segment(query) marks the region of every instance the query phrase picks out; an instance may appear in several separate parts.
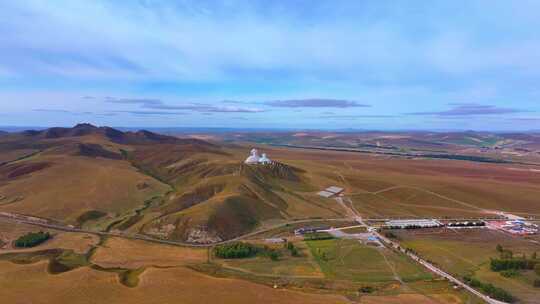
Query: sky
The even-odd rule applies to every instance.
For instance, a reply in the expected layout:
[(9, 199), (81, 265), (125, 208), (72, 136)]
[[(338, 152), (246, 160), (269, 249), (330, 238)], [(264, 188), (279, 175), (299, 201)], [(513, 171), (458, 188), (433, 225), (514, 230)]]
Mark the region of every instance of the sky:
[(540, 130), (540, 1), (456, 0), (405, 1), (363, 0), (339, 1), (288, 0), (278, 1), (113, 1), (97, 0), (0, 1), (0, 126), (69, 126), (81, 122), (120, 127), (207, 127), (252, 128), (419, 130), (480, 130), (503, 131)]

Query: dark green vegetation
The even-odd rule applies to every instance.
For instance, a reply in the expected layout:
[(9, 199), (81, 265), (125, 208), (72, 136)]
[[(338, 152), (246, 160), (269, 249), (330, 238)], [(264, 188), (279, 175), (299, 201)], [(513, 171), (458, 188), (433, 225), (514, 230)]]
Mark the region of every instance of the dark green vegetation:
[(359, 289), (359, 291), (362, 293), (373, 293), (375, 290), (376, 289), (371, 286), (364, 286)]
[(286, 242), (284, 246), (289, 252), (290, 252), (291, 256), (296, 257), (300, 256), (300, 253), (297, 247), (291, 242)]
[(234, 242), (234, 243), (219, 245), (215, 247), (213, 251), (216, 257), (227, 259), (239, 259), (253, 257), (257, 255), (267, 257), (274, 261), (277, 261), (281, 255), (279, 251), (268, 247), (269, 246), (257, 246), (253, 244), (244, 242)]
[(478, 289), (485, 293), (489, 296), (495, 299), (506, 302), (511, 303), (515, 302), (516, 300), (510, 293), (501, 288), (495, 286), (490, 283), (484, 283), (476, 279), (469, 276), (465, 276), (464, 279), (465, 283), (469, 285), (474, 288)]
[(51, 238), (51, 234), (48, 232), (38, 231), (40, 232), (30, 232), (20, 237), (14, 241), (14, 245), (17, 247), (24, 248), (34, 247), (41, 244)]
[(523, 258), (498, 259), (497, 259), (492, 258), (490, 262), (490, 266), (491, 270), (496, 272), (500, 271), (511, 270), (530, 270), (534, 269), (536, 265), (540, 264), (540, 260), (535, 260)]
[(315, 241), (316, 240), (329, 240), (334, 238), (332, 235), (326, 232), (315, 232), (311, 233), (307, 233), (303, 235), (305, 240)]
[(254, 256), (260, 252), (260, 248), (249, 243), (239, 242), (229, 244), (219, 245), (214, 248), (214, 254), (218, 257), (227, 259), (240, 258), (245, 258)]
[(497, 159), (489, 157), (479, 156), (469, 155), (447, 154), (421, 154), (420, 157), (439, 159), (461, 160), (477, 162), (494, 163), (509, 163), (509, 161), (500, 159)]

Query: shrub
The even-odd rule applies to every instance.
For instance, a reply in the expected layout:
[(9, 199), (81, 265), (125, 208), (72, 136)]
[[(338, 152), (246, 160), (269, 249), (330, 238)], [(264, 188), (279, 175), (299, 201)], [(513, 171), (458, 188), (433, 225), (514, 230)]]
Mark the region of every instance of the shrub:
[(280, 255), (278, 251), (274, 250), (270, 250), (267, 252), (267, 256), (273, 261), (275, 261), (279, 260)]
[(359, 289), (359, 291), (362, 293), (370, 293), (374, 292), (375, 289), (373, 287), (369, 286), (364, 286)]
[(540, 279), (535, 279), (533, 285), (534, 287), (539, 288), (540, 288)]
[(510, 270), (505, 270), (500, 272), (501, 276), (509, 278), (512, 277), (514, 277), (520, 274), (519, 273), (517, 270), (513, 269), (508, 269)]
[(298, 249), (295, 247), (293, 243), (288, 242), (285, 244), (285, 248), (291, 253), (291, 256), (296, 257), (300, 256)]
[(465, 276), (464, 279), (465, 283), (472, 287), (480, 290), (484, 292), (494, 299), (511, 303), (515, 301), (515, 298), (509, 293), (505, 290), (501, 288), (496, 287), (489, 283), (487, 284), (469, 276)]
[(16, 247), (21, 247), (25, 248), (32, 247), (36, 246), (42, 243), (51, 238), (50, 232), (46, 232), (40, 231), (36, 233), (34, 232), (30, 232), (18, 238), (14, 243)]
[(514, 269), (512, 270), (534, 269), (539, 262), (537, 260), (533, 260), (521, 258), (511, 258), (509, 259), (491, 259), (490, 263), (490, 267), (492, 271), (496, 271), (496, 272), (500, 271)]
[(216, 257), (227, 259), (236, 259), (247, 258), (259, 255), (267, 257), (274, 261), (277, 261), (281, 255), (279, 251), (268, 247), (269, 246), (260, 247), (249, 243), (239, 242), (232, 243), (226, 244), (216, 246), (213, 251)]

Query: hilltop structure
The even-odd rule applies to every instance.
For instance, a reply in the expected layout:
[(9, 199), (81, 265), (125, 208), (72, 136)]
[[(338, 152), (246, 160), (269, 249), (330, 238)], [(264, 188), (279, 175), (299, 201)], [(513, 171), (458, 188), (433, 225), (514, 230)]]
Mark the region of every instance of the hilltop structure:
[(247, 158), (244, 163), (253, 165), (254, 164), (271, 164), (272, 162), (273, 161), (269, 158), (268, 157), (266, 153), (263, 153), (262, 156), (259, 156), (258, 151), (257, 149), (252, 149), (250, 152), (250, 156), (248, 157)]
[(264, 164), (269, 164), (273, 162), (268, 158), (266, 153), (263, 153), (260, 159), (259, 158), (259, 163)]

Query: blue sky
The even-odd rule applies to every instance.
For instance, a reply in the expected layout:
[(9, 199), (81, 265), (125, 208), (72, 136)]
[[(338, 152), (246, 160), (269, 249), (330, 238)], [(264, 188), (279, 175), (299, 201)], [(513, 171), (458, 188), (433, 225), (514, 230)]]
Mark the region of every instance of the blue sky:
[(53, 1), (20, 1), (0, 1), (0, 125), (67, 126), (80, 122), (127, 127), (210, 127), (415, 129), (539, 130), (540, 123), (540, 1), (382, 1), (284, 1)]

